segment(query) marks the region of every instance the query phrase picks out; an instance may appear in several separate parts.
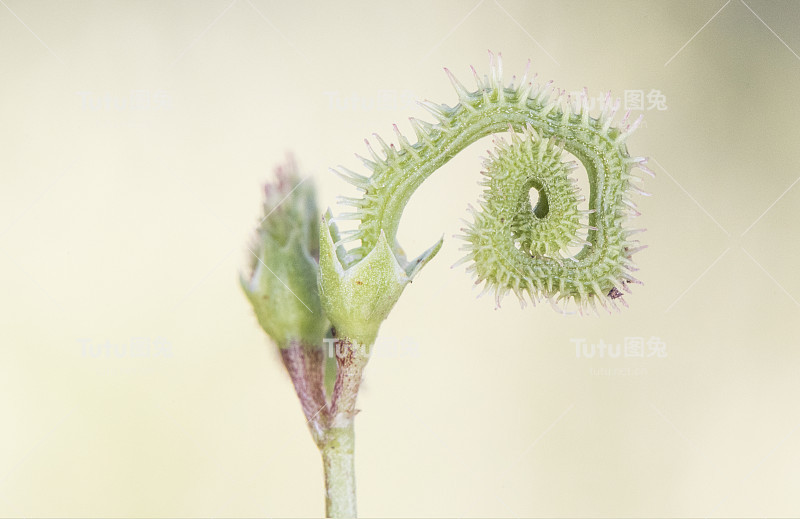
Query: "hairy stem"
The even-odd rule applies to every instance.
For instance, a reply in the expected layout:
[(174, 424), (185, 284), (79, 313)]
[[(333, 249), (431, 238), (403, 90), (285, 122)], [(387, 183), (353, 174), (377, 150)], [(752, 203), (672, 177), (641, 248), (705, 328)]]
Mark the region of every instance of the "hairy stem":
[(357, 413), (356, 402), (364, 368), (369, 358), (369, 348), (349, 338), (338, 338), (335, 343), (335, 355), (337, 366), (336, 378), (329, 405), (326, 401), (324, 386), (324, 350), (320, 347), (304, 344), (300, 341), (291, 341), (287, 347), (281, 348), (281, 356), (294, 385), (313, 437), (322, 455), (325, 477), (327, 517), (356, 517), (356, 504), (354, 454), (354, 417)]
[(324, 431), (327, 426), (327, 415), (324, 411), (326, 403), (322, 381), (324, 365), (324, 353), (321, 347), (306, 345), (298, 341), (292, 341), (289, 346), (281, 349), (281, 357), (293, 383), (309, 427), (315, 442), (319, 445), (323, 438)]
[(329, 427), (325, 432), (324, 438), (320, 446), (324, 464), (326, 492), (326, 513), (328, 517), (356, 517), (356, 498), (354, 456), (354, 418), (357, 413), (356, 403), (364, 368), (369, 358), (369, 346), (363, 346), (348, 338), (338, 338), (335, 344), (335, 352), (337, 364), (337, 375), (328, 411)]
[(321, 447), (324, 470), (326, 493), (326, 516), (330, 518), (355, 518), (357, 513), (354, 456), (354, 429), (352, 419), (346, 427), (332, 427), (326, 431), (325, 439)]
[(343, 427), (352, 421), (357, 411), (355, 406), (364, 368), (369, 358), (369, 346), (360, 344), (348, 338), (340, 338), (336, 342), (337, 375), (333, 391), (330, 408), (331, 427)]

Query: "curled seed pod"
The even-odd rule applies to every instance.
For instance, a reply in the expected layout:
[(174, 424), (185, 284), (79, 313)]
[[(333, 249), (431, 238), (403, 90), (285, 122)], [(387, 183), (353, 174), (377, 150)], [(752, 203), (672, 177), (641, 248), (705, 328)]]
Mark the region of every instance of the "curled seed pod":
[[(463, 236), (466, 240), (464, 262), (473, 262), (469, 269), (499, 300), (510, 291), (535, 303), (543, 299), (564, 307), (573, 301), (579, 309), (618, 308), (630, 283), (638, 283), (631, 273), (636, 269), (630, 256), (642, 248), (629, 236), (637, 231), (626, 228), (627, 219), (638, 214), (630, 195), (641, 192), (630, 183), (639, 180), (631, 171), (636, 167), (647, 173), (646, 159), (628, 155), (626, 141), (642, 119), (626, 125), (627, 116), (617, 127), (613, 118), (620, 104), (607, 95), (602, 111), (594, 117), (589, 112), (586, 93), (571, 99), (546, 84), (534, 84), (527, 71), (516, 86), (503, 84), (501, 57), (490, 54), (491, 74), (482, 80), (475, 73), (478, 89), (470, 92), (445, 69), (460, 100), (454, 107), (425, 101), (420, 104), (436, 118), (436, 124), (411, 119), (418, 141), (413, 144), (401, 137), (399, 148), (382, 144), (384, 157), (369, 148), (372, 159), (362, 159), (372, 173), (370, 177), (342, 175), (365, 193), (361, 198), (346, 202), (355, 208), (350, 217), (359, 221), (359, 229), (349, 237), (361, 243), (347, 251), (345, 268), (359, 263), (383, 238), (390, 244), (400, 266), (407, 271), (429, 260), (436, 246), (415, 260), (408, 260), (395, 238), (404, 206), (424, 180), (470, 144), (487, 135), (510, 131), (510, 143), (496, 138), (496, 148), (484, 164), (486, 190)], [(577, 209), (581, 199), (569, 174), (574, 165), (561, 161), (563, 151), (572, 155), (585, 167), (590, 187), (588, 211)], [(534, 187), (539, 193), (539, 202), (532, 208), (527, 194)], [(582, 247), (575, 255), (569, 252), (570, 247)]]

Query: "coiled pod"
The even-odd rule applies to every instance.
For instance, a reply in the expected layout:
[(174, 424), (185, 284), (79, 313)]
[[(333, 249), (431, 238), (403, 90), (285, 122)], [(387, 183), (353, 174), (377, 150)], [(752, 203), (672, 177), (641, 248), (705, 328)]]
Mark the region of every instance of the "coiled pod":
[[(361, 158), (372, 174), (366, 177), (341, 167), (336, 172), (363, 192), (362, 197), (343, 200), (355, 210), (336, 219), (357, 219), (359, 228), (334, 241), (343, 270), (358, 264), (384, 239), (390, 244), (399, 266), (411, 276), (439, 250), (436, 245), (414, 260), (408, 260), (396, 239), (401, 213), (414, 191), (435, 171), (470, 144), (487, 135), (510, 131), (510, 142), (496, 138), (496, 148), (484, 162), (485, 191), (477, 209), (471, 209), (472, 221), (464, 229), (466, 261), (477, 282), (494, 292), (498, 303), (505, 294), (513, 291), (523, 302), (547, 300), (563, 308), (573, 301), (581, 312), (588, 308), (617, 308), (630, 284), (639, 282), (631, 273), (636, 270), (631, 257), (641, 248), (631, 235), (638, 231), (625, 226), (631, 216), (639, 215), (631, 198), (634, 193), (646, 194), (633, 184), (642, 180), (632, 172), (635, 167), (651, 175), (644, 158), (630, 156), (625, 142), (640, 123), (641, 117), (628, 126), (626, 116), (618, 126), (613, 121), (620, 103), (607, 95), (601, 113), (590, 115), (586, 91), (575, 99), (529, 78), (528, 69), (517, 85), (504, 83), (501, 57), (490, 54), (491, 76), (482, 78), (472, 69), (478, 89), (469, 91), (445, 68), (460, 100), (454, 107), (426, 102), (421, 103), (437, 120), (433, 123), (410, 119), (418, 140), (413, 144), (394, 127), (398, 145), (388, 144), (376, 135), (382, 156), (367, 142), (370, 158)], [(577, 208), (581, 198), (569, 173), (577, 164), (561, 160), (564, 152), (571, 154), (586, 170), (590, 188), (587, 211)], [(528, 195), (532, 187), (539, 192), (539, 203), (532, 208)], [(337, 228), (330, 224), (323, 230), (338, 236)], [(353, 240), (361, 243), (349, 249), (343, 246)]]

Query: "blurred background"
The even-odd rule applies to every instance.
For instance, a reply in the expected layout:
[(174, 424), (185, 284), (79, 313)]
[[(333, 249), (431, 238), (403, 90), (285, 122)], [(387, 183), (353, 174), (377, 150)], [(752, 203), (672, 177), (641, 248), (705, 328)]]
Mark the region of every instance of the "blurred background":
[(469, 65), (488, 73), (488, 49), (502, 52), (507, 78), (521, 75), (528, 57), (539, 79), (571, 92), (586, 87), (594, 99), (609, 90), (646, 123), (628, 141), (631, 154), (648, 156), (657, 177), (645, 183), (653, 198), (638, 197), (647, 250), (637, 255), (643, 286), (634, 286), (625, 312), (597, 317), (563, 317), (545, 306), (524, 309), (508, 298), (499, 310), (476, 290), (462, 268), (449, 269), (459, 257), (459, 220), (478, 196), (480, 159), (490, 144), (486, 138), (459, 155), (422, 186), (407, 208), (398, 238), (412, 257), (445, 234), (445, 248), (406, 291), (386, 323), (367, 371), (356, 424), (359, 509), (363, 517), (796, 516), (800, 513), (800, 383), (798, 246), (800, 105), (800, 4), (791, 1), (581, 2), (508, 0), (310, 3), (261, 0), (82, 2), (0, 0), (0, 298), (0, 516), (306, 517), (323, 515), (322, 467), (290, 383), (237, 283), (248, 260), (245, 246), (260, 215), (261, 186), (290, 151), (318, 186), (323, 209), (351, 190), (326, 168), (340, 164), (364, 173), (354, 154), (373, 131), (390, 138), (393, 122), (410, 135), (409, 115), (429, 120), (415, 99), (456, 104), (443, 65), (471, 86)]

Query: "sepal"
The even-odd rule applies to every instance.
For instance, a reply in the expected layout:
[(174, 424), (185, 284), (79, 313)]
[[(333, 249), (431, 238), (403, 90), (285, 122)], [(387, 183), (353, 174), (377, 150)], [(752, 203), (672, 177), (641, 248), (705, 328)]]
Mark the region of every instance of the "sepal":
[(320, 233), (319, 292), (323, 310), (340, 337), (346, 337), (362, 344), (373, 344), (381, 323), (387, 316), (412, 278), (437, 250), (437, 246), (404, 268), (398, 260), (382, 231), (374, 248), (363, 258), (345, 269), (335, 244), (334, 235), (338, 235), (338, 230), (334, 224), (323, 218)]

